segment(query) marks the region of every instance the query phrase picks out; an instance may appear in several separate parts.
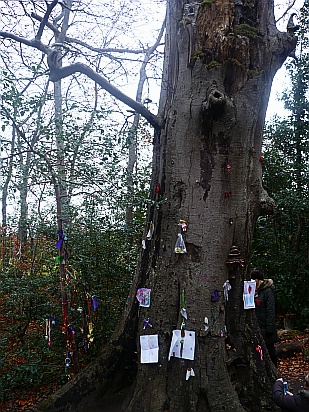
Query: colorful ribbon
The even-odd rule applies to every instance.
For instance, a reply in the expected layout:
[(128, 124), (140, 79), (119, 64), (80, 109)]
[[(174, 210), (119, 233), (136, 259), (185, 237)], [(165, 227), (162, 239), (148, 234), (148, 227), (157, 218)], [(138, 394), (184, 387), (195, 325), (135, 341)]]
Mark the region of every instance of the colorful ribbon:
[(98, 299), (94, 294), (91, 299), (92, 299), (92, 303), (93, 309), (95, 312), (98, 308)]
[(57, 232), (58, 238), (58, 240), (56, 244), (55, 243), (55, 248), (60, 249), (63, 243), (64, 239), (63, 231), (62, 230), (58, 230)]
[(144, 319), (143, 324), (144, 324), (143, 329), (146, 329), (148, 327), (152, 328), (152, 324), (150, 323), (150, 319), (148, 318), (146, 319)]
[(256, 348), (256, 351), (259, 352), (260, 356), (260, 359), (262, 362), (263, 358), (263, 353), (262, 348), (259, 344)]

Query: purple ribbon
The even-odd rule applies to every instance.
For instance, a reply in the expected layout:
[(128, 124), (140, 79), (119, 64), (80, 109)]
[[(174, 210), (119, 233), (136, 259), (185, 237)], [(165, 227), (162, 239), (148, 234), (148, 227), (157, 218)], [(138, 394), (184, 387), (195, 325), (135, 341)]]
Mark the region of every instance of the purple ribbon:
[(145, 318), (143, 322), (144, 324), (143, 329), (146, 329), (147, 326), (152, 328), (152, 323), (151, 325), (150, 320), (148, 317), (146, 320)]
[(92, 296), (92, 300), (93, 310), (95, 311), (98, 307), (98, 298), (96, 296)]
[(58, 230), (57, 232), (58, 238), (58, 240), (56, 244), (55, 243), (55, 248), (60, 249), (63, 243), (64, 239), (63, 231), (62, 230)]

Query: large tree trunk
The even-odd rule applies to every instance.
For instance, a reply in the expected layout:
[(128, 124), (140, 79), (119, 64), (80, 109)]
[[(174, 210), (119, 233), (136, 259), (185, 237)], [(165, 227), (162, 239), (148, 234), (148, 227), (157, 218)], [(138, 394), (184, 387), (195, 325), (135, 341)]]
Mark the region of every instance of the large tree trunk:
[[(262, 0), (233, 1), (229, 0), (217, 0), (186, 4), (179, 0), (169, 0), (165, 64), (160, 109), (160, 115), (164, 121), (164, 127), (155, 137), (152, 185), (152, 199), (164, 202), (149, 211), (148, 221), (154, 221), (155, 231), (152, 240), (147, 241), (122, 321), (109, 346), (99, 360), (50, 400), (41, 405), (39, 410), (59, 411), (68, 408), (81, 411), (89, 406), (91, 397), (100, 397), (113, 382), (119, 381), (125, 363), (134, 365), (134, 349), (138, 355), (138, 367), (125, 409), (132, 412), (195, 411), (266, 411), (275, 410), (270, 398), (270, 388), (275, 372), (256, 326), (254, 310), (243, 310), (243, 282), (248, 276), (252, 234), (257, 216), (271, 211), (273, 204), (262, 188), (260, 154), (265, 114), (273, 77), (289, 53), (295, 46), (296, 39), (277, 31), (274, 21), (272, 1)], [(168, 360), (172, 331), (181, 327), (181, 293), (184, 289), (188, 318), (185, 322), (185, 329), (196, 333), (194, 361), (172, 357)], [(159, 334), (159, 362), (154, 364), (140, 364), (139, 335)], [(175, 254), (174, 246), (180, 229), (178, 225), (180, 218), (188, 221), (188, 230), (183, 234), (186, 244), (187, 254)], [(135, 295), (137, 287), (151, 288), (151, 308), (138, 308)], [(227, 278), (232, 286), (227, 303), (222, 296), (218, 302), (211, 302), (211, 293), (216, 289), (221, 290)], [(232, 245), (238, 247), (240, 254), (232, 265), (226, 263)], [(153, 329), (143, 329), (143, 320), (149, 317)], [(186, 380), (187, 368), (193, 368), (195, 376)], [(205, 331), (204, 317), (208, 317), (209, 330)], [(256, 350), (260, 344), (264, 357)]]

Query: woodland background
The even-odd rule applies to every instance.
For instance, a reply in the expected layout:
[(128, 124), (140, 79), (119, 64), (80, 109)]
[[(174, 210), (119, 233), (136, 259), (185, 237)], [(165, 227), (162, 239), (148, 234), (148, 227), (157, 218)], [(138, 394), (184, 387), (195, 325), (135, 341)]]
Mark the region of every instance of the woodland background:
[[(14, 405), (13, 410), (22, 410), (30, 401), (54, 391), (94, 358), (108, 340), (118, 321), (127, 296), (142, 244), (146, 212), (150, 201), (148, 196), (152, 141), (152, 128), (136, 114), (80, 75), (61, 82), (61, 89), (54, 88), (47, 80), (45, 62), (31, 50), (1, 40), (0, 81), (1, 92), (2, 214), (0, 296), (0, 367), (2, 374), (0, 385), (0, 403)], [(252, 260), (252, 267), (258, 267), (275, 282), (278, 328), (282, 329), (292, 322), (294, 327), (303, 333), (309, 326), (309, 296), (308, 292), (309, 256), (309, 203), (308, 199), (309, 145), (309, 112), (308, 1), (296, 17), (300, 26), (296, 58), (290, 57), (286, 64), (287, 77), (280, 93), (285, 109), (285, 115), (275, 116), (266, 123), (262, 161), (264, 187), (276, 202), (275, 214), (259, 218), (255, 231)], [(154, 12), (164, 8), (163, 2), (154, 2), (152, 14), (137, 1), (121, 2), (112, 9), (107, 5), (89, 1), (79, 3), (79, 9), (73, 14), (72, 25), (85, 24), (85, 39), (76, 44), (76, 56), (98, 67), (110, 81), (125, 88), (136, 100), (155, 108), (158, 98), (155, 85), (160, 83), (163, 47), (160, 13), (157, 22), (153, 21)], [(45, 9), (45, 4), (33, 2), (32, 16), (24, 3), (5, 1), (2, 10), (2, 31), (13, 20), (22, 33), (28, 33)], [(59, 234), (56, 222), (60, 212), (63, 223), (63, 234)], [(62, 207), (59, 211), (56, 189), (59, 185)], [(59, 267), (65, 260), (65, 279), (61, 278)], [(63, 255), (55, 245), (58, 239), (62, 240)], [(71, 328), (69, 343), (64, 324)], [(63, 17), (54, 15), (55, 27)], [(147, 19), (151, 20), (151, 30), (146, 31)], [(67, 312), (63, 308), (64, 296), (67, 303)], [(137, 39), (142, 29), (143, 40)], [(160, 207), (163, 197), (155, 206)]]

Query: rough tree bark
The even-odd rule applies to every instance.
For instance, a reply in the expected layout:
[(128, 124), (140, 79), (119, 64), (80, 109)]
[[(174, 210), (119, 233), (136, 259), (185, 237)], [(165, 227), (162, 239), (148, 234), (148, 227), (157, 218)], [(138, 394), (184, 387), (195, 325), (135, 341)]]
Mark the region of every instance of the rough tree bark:
[[(54, 396), (36, 407), (41, 411), (85, 410), (95, 403), (104, 403), (103, 393), (115, 391), (128, 382), (128, 370), (132, 371), (133, 379), (124, 408), (133, 412), (186, 411), (267, 411), (276, 410), (270, 399), (270, 385), (276, 374), (256, 325), (253, 310), (244, 311), (242, 296), (243, 282), (248, 276), (252, 234), (257, 216), (263, 213), (270, 213), (273, 205), (262, 187), (260, 155), (264, 120), (273, 77), (289, 53), (295, 48), (296, 38), (275, 28), (272, 0), (207, 0), (187, 3), (180, 0), (170, 0), (168, 5), (165, 64), (159, 117), (164, 127), (157, 127), (155, 135), (152, 182), (152, 199), (161, 201), (166, 199), (159, 208), (155, 207), (149, 210), (148, 221), (153, 221), (155, 226), (154, 236), (141, 253), (140, 263), (123, 318), (106, 349), (97, 360)], [(184, 329), (196, 332), (194, 361), (172, 357), (168, 362), (172, 331), (181, 326), (181, 293), (184, 289), (188, 318)], [(139, 335), (159, 334), (159, 362), (155, 364), (140, 364)], [(187, 254), (175, 254), (174, 249), (181, 218), (188, 222), (188, 228), (184, 235)], [(151, 287), (151, 307), (138, 309), (135, 294), (138, 287)], [(211, 292), (216, 289), (220, 290), (228, 278), (232, 287), (227, 303), (222, 297), (218, 302), (211, 302)], [(232, 246), (236, 246), (241, 253), (228, 266), (226, 262)], [(150, 317), (152, 329), (143, 329), (143, 319)], [(188, 367), (194, 368), (195, 376), (185, 380)], [(209, 329), (205, 331), (204, 318), (209, 318)], [(259, 344), (262, 348), (264, 357), (256, 350)], [(160, 184), (160, 192), (154, 189)]]

